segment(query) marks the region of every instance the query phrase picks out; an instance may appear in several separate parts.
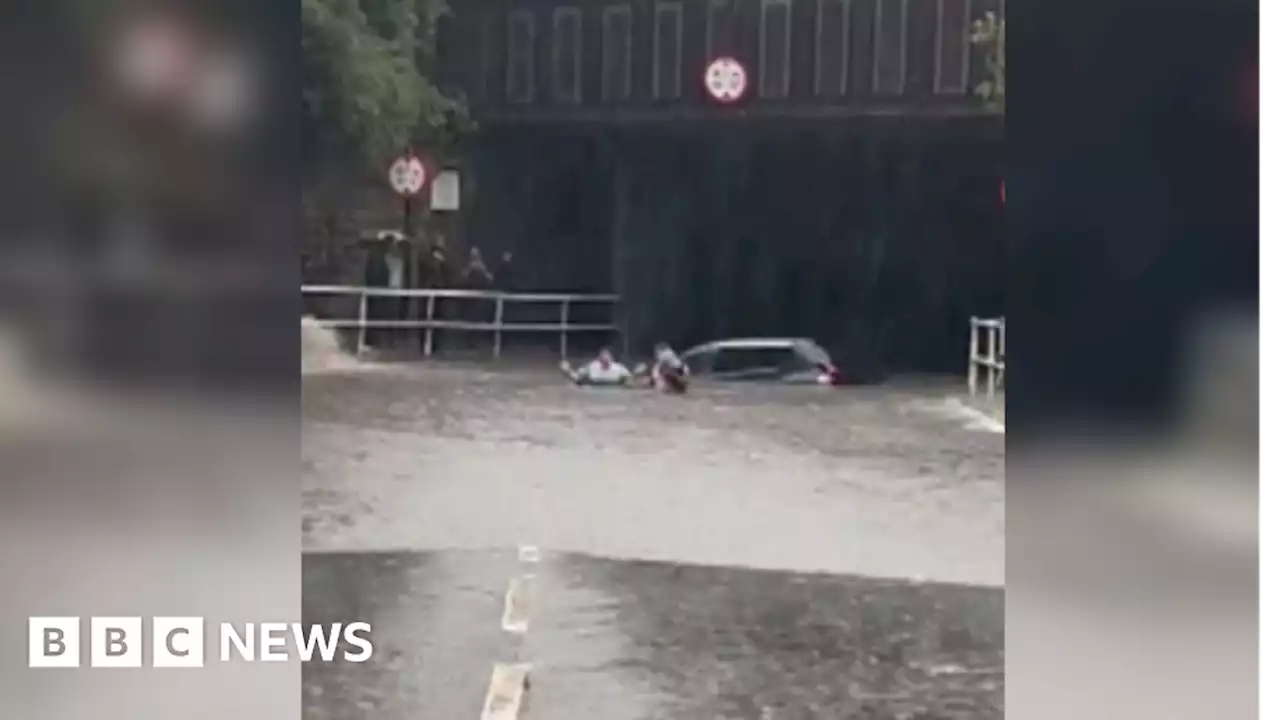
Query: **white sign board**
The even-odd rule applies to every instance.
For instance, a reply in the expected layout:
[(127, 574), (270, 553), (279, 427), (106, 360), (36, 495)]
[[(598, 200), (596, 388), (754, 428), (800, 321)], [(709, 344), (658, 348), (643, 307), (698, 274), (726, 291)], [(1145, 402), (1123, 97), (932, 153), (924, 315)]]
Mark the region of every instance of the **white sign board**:
[(437, 211), (459, 211), (461, 202), (460, 173), (456, 170), (442, 170), (432, 181), (430, 201), (430, 209)]
[(740, 101), (745, 94), (748, 82), (748, 75), (742, 64), (732, 57), (722, 57), (714, 60), (708, 65), (704, 77), (704, 83), (707, 90), (712, 99), (723, 104), (728, 104)]
[(390, 167), (388, 178), (392, 189), (399, 194), (407, 197), (418, 194), (426, 184), (428, 175), (426, 167), (422, 160), (414, 156), (406, 155), (396, 159)]

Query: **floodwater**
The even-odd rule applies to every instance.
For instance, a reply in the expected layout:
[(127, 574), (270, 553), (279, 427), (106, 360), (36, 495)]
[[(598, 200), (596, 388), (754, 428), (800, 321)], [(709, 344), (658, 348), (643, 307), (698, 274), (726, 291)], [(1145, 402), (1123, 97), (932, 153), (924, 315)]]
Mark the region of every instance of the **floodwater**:
[(482, 365), (358, 365), (303, 374), (304, 621), (370, 621), (376, 653), (367, 664), (306, 664), (303, 702), (312, 718), (513, 718), (485, 705), (495, 664), (527, 667), (528, 689), (508, 713), (536, 720), (995, 718), (1003, 717), (1003, 437), (945, 411), (952, 384), (899, 383), (873, 388), (698, 386), (687, 396), (571, 387), (552, 371)]

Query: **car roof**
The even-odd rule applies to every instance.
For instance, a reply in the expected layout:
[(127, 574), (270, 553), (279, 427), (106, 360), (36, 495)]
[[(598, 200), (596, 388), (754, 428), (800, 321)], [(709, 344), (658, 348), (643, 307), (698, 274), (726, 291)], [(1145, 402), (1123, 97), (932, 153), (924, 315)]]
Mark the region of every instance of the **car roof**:
[(740, 349), (763, 348), (788, 348), (803, 344), (816, 344), (811, 338), (757, 337), (755, 338), (731, 338), (707, 342), (689, 349), (685, 353), (715, 349)]

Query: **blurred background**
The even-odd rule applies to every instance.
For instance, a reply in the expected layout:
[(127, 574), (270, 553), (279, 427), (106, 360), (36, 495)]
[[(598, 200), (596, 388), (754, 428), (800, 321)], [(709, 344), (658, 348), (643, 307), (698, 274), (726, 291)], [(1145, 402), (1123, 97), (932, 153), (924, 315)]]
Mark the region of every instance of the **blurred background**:
[(284, 3), (84, 2), (8, 2), (0, 13), (0, 91), (6, 99), (0, 140), (0, 375), (0, 565), (7, 580), (0, 604), (0, 690), (11, 716), (33, 718), (299, 717), (298, 667), (236, 666), (160, 678), (145, 670), (119, 677), (83, 671), (30, 675), (23, 654), (27, 615), (200, 615), (240, 620), (295, 619), (299, 611), (295, 307), (297, 190), (295, 181), (297, 7)]
[[(17, 0), (0, 9), (0, 90), (7, 99), (0, 123), (0, 336), (0, 643), (0, 692), (11, 716), (34, 719), (298, 717), (300, 697), (297, 666), (236, 666), (190, 674), (29, 673), (21, 661), (28, 614), (211, 615), (226, 620), (295, 619), (299, 605), (297, 298), (299, 227), (296, 70), (298, 6), (284, 2), (205, 3)], [(1013, 111), (1008, 122), (1008, 226), (1014, 263), (1008, 304), (1018, 365), (1008, 389), (1008, 714), (1016, 718), (1245, 718), (1257, 716), (1258, 550), (1258, 6), (1180, 0), (1161, 4), (1014, 5)]]

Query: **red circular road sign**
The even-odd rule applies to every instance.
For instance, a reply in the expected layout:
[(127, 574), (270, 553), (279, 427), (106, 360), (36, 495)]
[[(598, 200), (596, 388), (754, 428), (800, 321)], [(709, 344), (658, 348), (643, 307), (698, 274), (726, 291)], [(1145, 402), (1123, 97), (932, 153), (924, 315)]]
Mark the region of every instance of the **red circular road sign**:
[(748, 84), (748, 72), (738, 60), (727, 56), (714, 59), (708, 64), (704, 76), (704, 84), (712, 99), (722, 104), (730, 104), (741, 100), (745, 94)]
[(191, 78), (197, 48), (187, 29), (175, 18), (164, 16), (155, 16), (142, 20), (128, 29), (126, 34), (119, 40), (116, 70), (127, 91), (149, 99), (171, 97), (179, 94)]
[(434, 173), (434, 169), (429, 162), (412, 154), (406, 154), (396, 159), (390, 166), (388, 177), (392, 189), (397, 193), (405, 197), (416, 196), (429, 183)]

